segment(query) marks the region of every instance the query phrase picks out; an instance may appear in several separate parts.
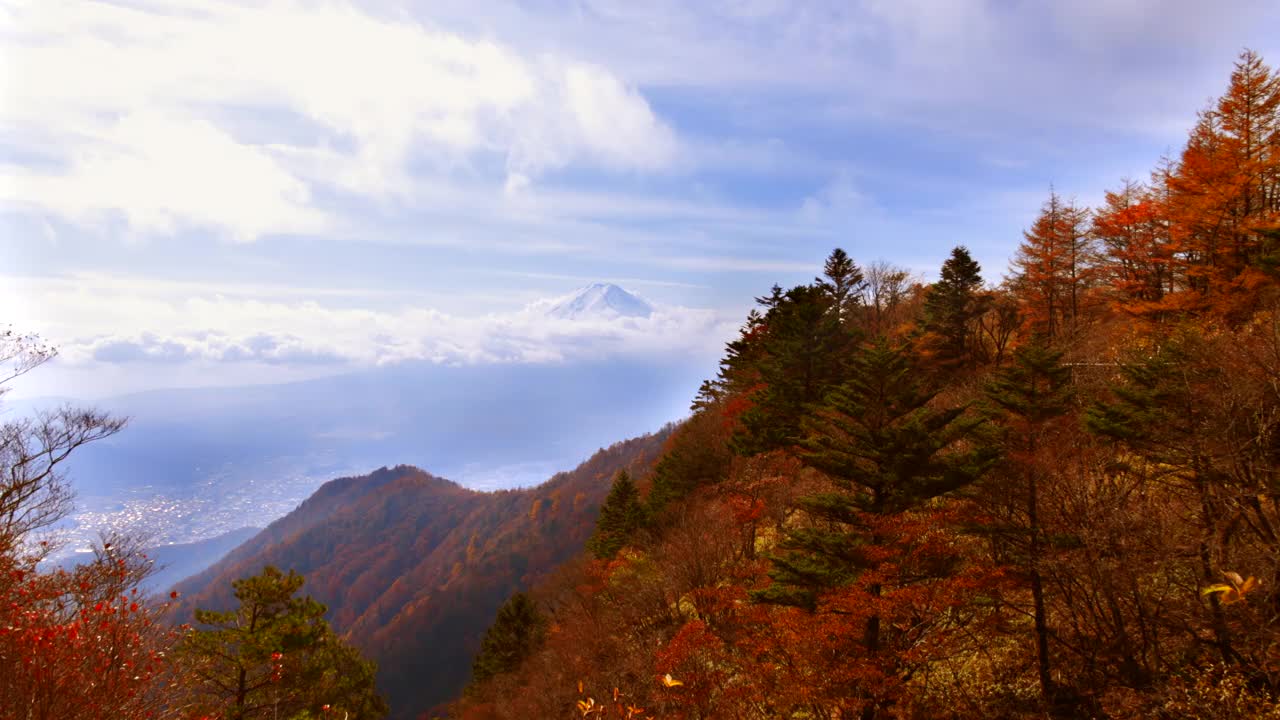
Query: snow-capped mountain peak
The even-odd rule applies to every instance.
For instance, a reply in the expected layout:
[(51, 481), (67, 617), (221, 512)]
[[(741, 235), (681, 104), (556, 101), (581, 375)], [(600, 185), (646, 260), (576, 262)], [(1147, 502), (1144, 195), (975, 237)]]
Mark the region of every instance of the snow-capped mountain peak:
[(614, 284), (597, 282), (582, 288), (554, 304), (547, 312), (548, 316), (560, 319), (575, 320), (595, 318), (610, 319), (620, 317), (650, 317), (654, 308), (644, 300)]

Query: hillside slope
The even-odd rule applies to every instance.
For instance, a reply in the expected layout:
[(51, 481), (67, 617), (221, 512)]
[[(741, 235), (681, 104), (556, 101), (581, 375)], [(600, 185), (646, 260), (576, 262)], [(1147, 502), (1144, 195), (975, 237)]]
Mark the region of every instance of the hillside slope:
[(379, 470), (365, 477), (339, 479), (326, 484), (294, 512), (276, 522), (208, 570), (180, 584), (186, 614), (194, 607), (219, 608), (231, 606), (231, 581), (258, 572), (264, 564), (295, 569), (307, 577), (305, 591), (327, 605), (333, 626), (379, 663), (379, 684), (398, 717), (411, 717), (455, 695), (468, 678), (471, 657), (497, 608), (515, 590), (529, 586), (579, 551), (591, 531), (597, 510), (615, 473), (622, 468), (644, 474), (658, 454), (667, 432), (621, 442), (598, 452), (572, 472), (560, 473), (536, 488), (488, 493), (476, 492), (408, 466)]

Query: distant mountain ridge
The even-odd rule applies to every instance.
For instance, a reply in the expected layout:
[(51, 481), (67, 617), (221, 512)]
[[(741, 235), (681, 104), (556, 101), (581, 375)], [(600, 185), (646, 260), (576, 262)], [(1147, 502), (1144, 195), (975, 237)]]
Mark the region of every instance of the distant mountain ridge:
[(327, 605), (333, 626), (379, 664), (379, 687), (389, 698), (396, 718), (411, 718), (456, 696), (469, 676), (471, 658), (499, 606), (515, 590), (526, 588), (581, 551), (615, 473), (623, 468), (643, 477), (659, 454), (669, 430), (603, 448), (572, 472), (560, 473), (535, 488), (489, 492), (473, 491), (410, 466), (383, 468), (366, 476), (341, 478), (325, 484), (293, 512), (274, 523), (207, 570), (177, 585), (184, 598), (178, 612), (184, 622), (193, 608), (230, 608), (232, 580), (259, 572), (264, 565), (295, 569), (308, 579), (303, 590)]
[(621, 317), (648, 318), (654, 311), (654, 307), (641, 298), (612, 283), (596, 282), (581, 288), (568, 297), (558, 302), (547, 311), (547, 316), (567, 320), (600, 319), (613, 319)]

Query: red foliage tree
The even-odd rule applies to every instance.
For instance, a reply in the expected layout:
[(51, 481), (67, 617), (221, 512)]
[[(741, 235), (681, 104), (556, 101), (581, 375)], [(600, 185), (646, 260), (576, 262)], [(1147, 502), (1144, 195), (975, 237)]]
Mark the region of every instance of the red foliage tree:
[(32, 558), (0, 557), (0, 649), (0, 707), (32, 720), (180, 717), (180, 711), (175, 705), (177, 673), (165, 655), (179, 634), (162, 619), (166, 607), (147, 600), (137, 591), (137, 583), (148, 569), (144, 558), (113, 552), (108, 548), (92, 563), (67, 571), (39, 572)]

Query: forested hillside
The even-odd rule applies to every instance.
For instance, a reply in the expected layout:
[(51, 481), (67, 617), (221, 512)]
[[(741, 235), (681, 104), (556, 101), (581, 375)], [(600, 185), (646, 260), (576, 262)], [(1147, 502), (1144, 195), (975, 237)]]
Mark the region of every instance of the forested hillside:
[(1019, 245), (1003, 283), (957, 246), (932, 285), (917, 284), (905, 270), (880, 262), (862, 266), (838, 249), (812, 284), (765, 293), (658, 462), (651, 482), (618, 478), (585, 559), (510, 603), (491, 628), (476, 667), (482, 672), (453, 710), (460, 718), (947, 718), (971, 717), (1280, 718), (1280, 340), (1280, 78), (1248, 51), (1240, 56), (1225, 94), (1202, 112), (1180, 154), (1160, 161), (1146, 182), (1122, 180), (1093, 209), (1051, 193)]
[(257, 574), (266, 565), (296, 570), (306, 578), (305, 592), (326, 605), (334, 628), (379, 665), (378, 688), (387, 695), (395, 717), (410, 717), (454, 696), (467, 680), (468, 664), (490, 619), (507, 596), (534, 583), (576, 553), (587, 539), (612, 475), (623, 468), (643, 474), (657, 455), (666, 433), (621, 442), (598, 452), (574, 471), (559, 474), (537, 488), (489, 493), (469, 490), (411, 467), (384, 468), (367, 476), (330, 481), (299, 507), (202, 574), (180, 585), (184, 617), (194, 608), (230, 608), (232, 581)]

